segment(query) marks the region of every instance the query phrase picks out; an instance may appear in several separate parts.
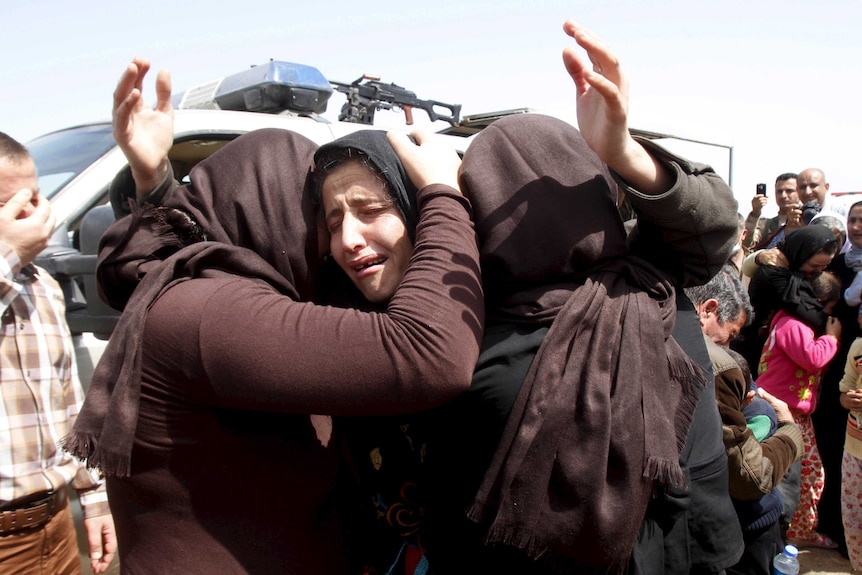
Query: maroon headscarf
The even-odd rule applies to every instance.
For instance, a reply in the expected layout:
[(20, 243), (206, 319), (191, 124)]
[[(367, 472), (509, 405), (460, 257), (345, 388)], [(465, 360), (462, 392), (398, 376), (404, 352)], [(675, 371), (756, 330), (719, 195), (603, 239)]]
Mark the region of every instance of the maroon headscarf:
[[(193, 278), (228, 273), (262, 280), (289, 298), (306, 299), (311, 294), (317, 257), (316, 218), (311, 194), (304, 189), (316, 145), (305, 137), (286, 130), (266, 129), (242, 135), (191, 170), (191, 183), (174, 191), (163, 207), (133, 207), (133, 214), (115, 223), (102, 238), (100, 272), (111, 268), (113, 280), (136, 287), (95, 371), (80, 415), (64, 447), (93, 467), (100, 467), (107, 475), (128, 476), (137, 421), (141, 381), (142, 339), (147, 312), (160, 295), (175, 284)], [(120, 260), (112, 256), (121, 250), (124, 257)]]
[(610, 174), (573, 126), (549, 117), (531, 114), (500, 119), (478, 135), (463, 158), (461, 186), (473, 204), (480, 247), (488, 319), (551, 326), (526, 377), (493, 460), (469, 514), (471, 518), (487, 528), (487, 542), (513, 545), (563, 571), (621, 572), (627, 562), (652, 493), (661, 485), (685, 483), (677, 458), (686, 436), (698, 390), (706, 383), (703, 374), (670, 336), (675, 318), (674, 289), (665, 276), (644, 261), (629, 255), (624, 228), (616, 206), (616, 189)]

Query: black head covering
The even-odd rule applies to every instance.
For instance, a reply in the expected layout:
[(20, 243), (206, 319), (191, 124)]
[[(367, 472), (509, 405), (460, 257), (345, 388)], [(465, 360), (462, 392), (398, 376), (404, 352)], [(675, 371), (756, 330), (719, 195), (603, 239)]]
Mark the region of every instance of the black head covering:
[(787, 235), (776, 247), (787, 257), (790, 271), (797, 272), (808, 259), (832, 244), (838, 244), (835, 235), (828, 227), (816, 225), (810, 225), (798, 229)]
[[(268, 129), (242, 135), (191, 170), (191, 183), (178, 189), (162, 208), (133, 206), (133, 214), (110, 227), (102, 242), (102, 250), (113, 248), (104, 264), (122, 247), (124, 258), (151, 258), (156, 246), (164, 260), (150, 260), (148, 271), (134, 291), (95, 371), (82, 411), (64, 448), (109, 475), (126, 476), (130, 471), (130, 458), (137, 423), (141, 380), (142, 339), (147, 312), (160, 295), (176, 283), (199, 277), (227, 273), (262, 280), (286, 296), (299, 300), (311, 294), (317, 257), (316, 216), (311, 195), (304, 190), (315, 144), (304, 137), (286, 130)], [(191, 226), (199, 226), (209, 240), (184, 246), (190, 224), (186, 216), (192, 216)], [(137, 282), (135, 266), (129, 266), (130, 282)]]
[(529, 556), (547, 561), (564, 572), (621, 571), (630, 554), (651, 495), (661, 485), (684, 483), (678, 460), (689, 427), (697, 390), (706, 384), (703, 374), (670, 336), (675, 318), (675, 290), (666, 277), (646, 262), (629, 254), (609, 172), (573, 126), (546, 116), (531, 114), (501, 118), (478, 135), (465, 153), (461, 171), (461, 187), (474, 206), (488, 318), (550, 327), (523, 383), (497, 450), (469, 516), (484, 527), (488, 541), (523, 548)]
[[(314, 156), (315, 171), (322, 173), (323, 177), (316, 177), (317, 182), (315, 187), (319, 198), (323, 179), (333, 166), (320, 164), (332, 161), (334, 151), (354, 150), (361, 152), (360, 159), (363, 155), (377, 168), (385, 179), (390, 193), (403, 218), (411, 241), (415, 243), (415, 233), (419, 218), (415, 187), (407, 175), (405, 168), (386, 137), (386, 132), (377, 130), (362, 130), (341, 137), (320, 147)], [(345, 159), (350, 156), (340, 154), (336, 157)]]
[(824, 329), (828, 318), (816, 296), (810, 281), (811, 277), (800, 270), (807, 260), (816, 254), (828, 248), (837, 249), (837, 240), (830, 229), (820, 225), (809, 225), (791, 232), (776, 246), (788, 259), (789, 267), (765, 266), (760, 267), (752, 279), (749, 290), (753, 305), (759, 316), (764, 316), (764, 311), (780, 309), (819, 332)]
[[(386, 181), (388, 190), (402, 218), (411, 241), (415, 244), (415, 235), (419, 217), (415, 186), (409, 178), (403, 165), (386, 137), (386, 132), (378, 130), (362, 130), (341, 137), (320, 147), (314, 156), (313, 188), (317, 202), (321, 201), (322, 187), (327, 175), (336, 167), (351, 158), (369, 162)], [(320, 302), (335, 306), (368, 310), (380, 309), (382, 305), (369, 302), (330, 256), (322, 260), (317, 291)]]

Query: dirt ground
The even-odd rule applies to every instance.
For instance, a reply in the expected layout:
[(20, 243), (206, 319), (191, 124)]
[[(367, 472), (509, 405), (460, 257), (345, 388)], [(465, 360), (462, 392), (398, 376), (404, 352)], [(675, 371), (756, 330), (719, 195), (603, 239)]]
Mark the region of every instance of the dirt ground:
[(800, 571), (800, 575), (827, 575), (852, 574), (850, 562), (840, 551), (813, 548), (799, 549)]

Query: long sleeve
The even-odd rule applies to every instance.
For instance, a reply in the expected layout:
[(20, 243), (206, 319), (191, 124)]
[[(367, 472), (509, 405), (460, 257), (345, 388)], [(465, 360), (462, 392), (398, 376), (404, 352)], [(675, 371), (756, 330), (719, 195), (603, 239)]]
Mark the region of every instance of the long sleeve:
[(13, 248), (4, 242), (0, 242), (0, 279), (0, 313), (5, 312), (9, 307), (11, 303), (22, 292), (22, 286), (15, 281), (15, 277), (20, 270), (20, 258)]
[(672, 154), (648, 140), (638, 139), (648, 152), (668, 167), (675, 176), (673, 187), (662, 195), (645, 195), (630, 187), (615, 174), (615, 178), (624, 189), (637, 215), (637, 225), (630, 237), (633, 251), (670, 275), (681, 288), (705, 283), (726, 263), (736, 240), (738, 229), (737, 203), (730, 188), (709, 166), (690, 162)]
[(824, 367), (834, 358), (838, 348), (837, 340), (833, 336), (825, 335), (815, 338), (813, 330), (800, 321), (785, 315), (776, 322), (775, 333), (776, 345), (782, 349), (792, 361), (805, 370), (812, 372), (817, 371)]
[(750, 212), (746, 218), (744, 226), (747, 232), (746, 236), (741, 243), (742, 247), (748, 250), (760, 243), (763, 238), (763, 234), (764, 226), (766, 222), (766, 218), (756, 216)]
[[(115, 218), (119, 219), (133, 212), (128, 201), (136, 197), (136, 186), (131, 173), (131, 168), (127, 165), (115, 176), (110, 185), (109, 190), (110, 200)], [(175, 181), (172, 165), (168, 162), (165, 176), (161, 183), (151, 190), (141, 203), (145, 203), (153, 205), (160, 205), (171, 196), (172, 192), (176, 190), (179, 184)]]
[(758, 442), (753, 433), (748, 427), (742, 411), (747, 385), (742, 372), (732, 359), (712, 342), (707, 341), (715, 373), (716, 399), (722, 421), (722, 433), (728, 458), (730, 495), (736, 499), (747, 500), (758, 499), (773, 489), (785, 474), (794, 461), (800, 458), (803, 451), (802, 438), (799, 430), (793, 423), (781, 424), (775, 434), (762, 442)]
[(856, 338), (850, 346), (845, 362), (844, 374), (839, 383), (839, 391), (844, 393), (858, 388), (857, 383), (860, 376), (856, 369), (857, 358), (862, 359), (862, 338)]
[(293, 301), (259, 282), (233, 276), (185, 281), (163, 293), (148, 314), (145, 336), (145, 364), (157, 364), (152, 373), (169, 393), (176, 393), (174, 381), (182, 377), (198, 386), (189, 390), (194, 402), (257, 410), (340, 415), (370, 415), (404, 413), (429, 408), (450, 400), (469, 388), (483, 330), (483, 302), (476, 244), (470, 215), (454, 192), (437, 184), (420, 190), (420, 219), (414, 253), (402, 283), (384, 313), (369, 313)]
[(65, 302), (62, 289), (47, 272), (33, 265), (21, 267), (19, 258), (10, 245), (0, 242), (0, 310), (3, 316), (0, 325), (0, 371), (3, 375), (0, 390), (0, 406), (4, 415), (0, 420), (0, 501), (7, 501), (43, 491), (65, 488), (69, 484), (83, 495), (81, 502), (87, 517), (109, 513), (105, 488), (96, 476), (89, 475), (80, 462), (58, 448), (58, 442), (71, 431), (84, 399), (84, 393), (78, 378), (71, 333), (65, 321)]
[(862, 302), (862, 272), (857, 272), (851, 284), (844, 292), (844, 298), (846, 303), (850, 306), (859, 306)]

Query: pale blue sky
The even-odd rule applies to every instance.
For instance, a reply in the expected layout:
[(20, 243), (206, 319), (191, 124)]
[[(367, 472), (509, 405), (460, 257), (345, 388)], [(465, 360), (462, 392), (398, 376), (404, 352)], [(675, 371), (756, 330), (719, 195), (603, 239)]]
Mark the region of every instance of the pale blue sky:
[[(631, 83), (631, 127), (734, 145), (733, 185), (745, 214), (757, 181), (771, 184), (778, 173), (815, 166), (824, 169), (833, 191), (862, 191), (859, 133), (862, 123), (862, 7), (857, 0), (784, 1), (732, 0), (720, 2), (617, 0), (598, 2), (539, 0), (387, 2), (266, 0), (187, 2), (153, 0), (133, 9), (126, 3), (86, 0), (77, 2), (32, 0), (28, 2), (5, 2), (0, 12), (0, 129), (23, 141), (57, 128), (109, 117), (112, 91), (119, 73), (134, 54), (150, 57), (154, 68), (169, 68), (177, 91), (275, 59), (314, 65), (330, 79), (348, 82), (367, 72), (415, 91), (419, 97), (462, 104), (462, 114), (519, 107), (539, 108), (566, 115), (572, 109), (575, 93), (561, 63), (560, 50), (571, 42), (560, 29), (567, 17), (589, 27), (615, 50)], [(723, 151), (682, 149), (691, 159), (710, 162), (726, 177), (727, 161)], [(327, 117), (337, 116), (342, 100), (334, 94)], [(151, 81), (144, 91), (149, 102), (153, 98)]]

